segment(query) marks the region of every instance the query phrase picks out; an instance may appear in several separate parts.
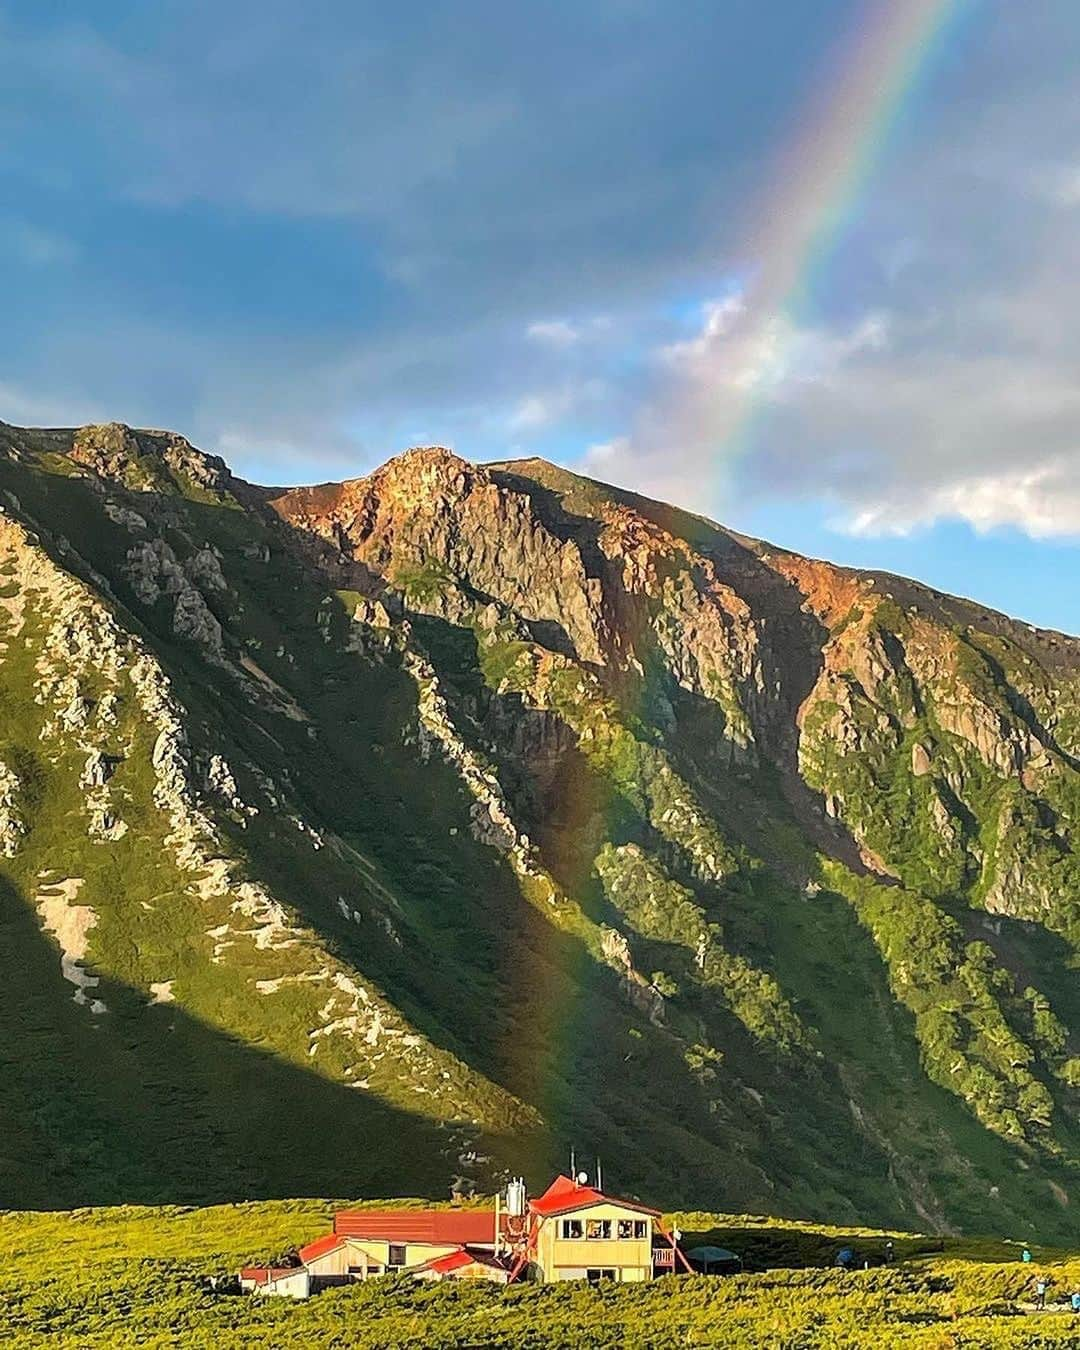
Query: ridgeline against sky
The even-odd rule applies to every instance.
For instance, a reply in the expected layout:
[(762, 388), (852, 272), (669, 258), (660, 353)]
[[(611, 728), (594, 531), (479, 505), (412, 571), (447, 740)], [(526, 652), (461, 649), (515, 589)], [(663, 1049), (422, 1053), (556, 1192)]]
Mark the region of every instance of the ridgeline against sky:
[(446, 443), (475, 459), (536, 454), (667, 497), (759, 536), (781, 538), (806, 552), (922, 576), (1034, 620), (1076, 631), (1080, 517), (1080, 293), (1080, 127), (1073, 90), (1080, 35), (1069, 0), (1029, 7), (956, 0), (876, 0), (672, 7), (658, 2), (511, 7), (484, 0), (373, 11), (333, 0), (314, 17), (294, 0), (150, 7), (123, 0), (64, 8), (10, 0), (0, 3), (0, 283), (17, 320), (1, 334), (0, 419), (60, 426), (119, 416), (137, 425), (180, 425), (256, 479), (292, 483), (358, 474), (409, 444)]

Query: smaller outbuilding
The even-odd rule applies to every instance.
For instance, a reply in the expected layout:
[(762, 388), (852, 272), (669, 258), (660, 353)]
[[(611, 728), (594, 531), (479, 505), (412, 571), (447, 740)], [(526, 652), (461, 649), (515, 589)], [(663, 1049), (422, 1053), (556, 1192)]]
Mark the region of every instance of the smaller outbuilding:
[(330, 1233), (298, 1249), (300, 1260), (309, 1274), (312, 1293), (328, 1287), (346, 1284), (383, 1272), (383, 1264), (372, 1260), (368, 1253), (358, 1243), (337, 1233)]
[(696, 1273), (709, 1274), (736, 1274), (742, 1270), (742, 1260), (738, 1255), (725, 1248), (713, 1245), (703, 1245), (689, 1250), (685, 1254), (687, 1260)]
[(449, 1279), (484, 1280), (501, 1284), (509, 1283), (510, 1269), (504, 1260), (495, 1257), (491, 1253), (468, 1248), (461, 1248), (446, 1255), (434, 1258), (408, 1271), (414, 1278), (431, 1281)]
[(311, 1284), (308, 1270), (304, 1266), (274, 1267), (251, 1266), (239, 1270), (240, 1291), (259, 1295), (306, 1299), (311, 1294)]

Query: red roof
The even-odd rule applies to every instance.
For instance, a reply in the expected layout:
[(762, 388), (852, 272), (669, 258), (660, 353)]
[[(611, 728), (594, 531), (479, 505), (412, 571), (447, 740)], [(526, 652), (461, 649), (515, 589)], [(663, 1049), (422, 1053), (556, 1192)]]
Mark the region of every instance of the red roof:
[(306, 1263), (329, 1253), (345, 1243), (345, 1238), (335, 1233), (330, 1233), (313, 1241), (305, 1246), (299, 1249), (299, 1255), (302, 1262)]
[(448, 1274), (472, 1264), (484, 1265), (498, 1270), (509, 1275), (508, 1267), (505, 1261), (495, 1258), (491, 1252), (470, 1250), (465, 1248), (461, 1248), (448, 1254), (430, 1259), (419, 1268), (433, 1271), (440, 1274)]
[(438, 1257), (426, 1262), (423, 1268), (432, 1270), (441, 1274), (449, 1273), (473, 1263), (475, 1259), (470, 1253), (463, 1249), (459, 1249), (444, 1256)]
[(303, 1273), (303, 1268), (298, 1266), (288, 1267), (276, 1267), (255, 1266), (242, 1268), (239, 1273), (240, 1279), (248, 1279), (259, 1285), (275, 1281), (280, 1278)]
[(335, 1215), (334, 1232), (336, 1236), (375, 1240), (385, 1240), (396, 1243), (425, 1243), (433, 1245), (463, 1245), (469, 1243), (493, 1243), (495, 1235), (494, 1214), (493, 1209), (469, 1210), (340, 1211)]
[(564, 1175), (560, 1175), (551, 1184), (543, 1195), (531, 1201), (529, 1207), (532, 1213), (544, 1217), (566, 1213), (600, 1204), (609, 1204), (658, 1217), (661, 1212), (638, 1203), (609, 1196), (590, 1186), (581, 1184)]

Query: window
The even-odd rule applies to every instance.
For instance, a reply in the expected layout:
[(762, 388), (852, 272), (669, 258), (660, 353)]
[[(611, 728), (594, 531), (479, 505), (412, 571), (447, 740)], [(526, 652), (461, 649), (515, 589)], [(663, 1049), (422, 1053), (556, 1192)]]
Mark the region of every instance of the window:
[(617, 1235), (620, 1240), (632, 1239), (634, 1226), (633, 1221), (623, 1219), (618, 1221), (617, 1230)]
[(586, 1239), (591, 1240), (606, 1240), (611, 1238), (612, 1225), (610, 1220), (588, 1220), (586, 1227)]
[(583, 1236), (583, 1222), (579, 1219), (564, 1219), (562, 1225), (562, 1237), (565, 1239), (581, 1239)]
[(589, 1283), (596, 1284), (604, 1280), (616, 1280), (616, 1271), (612, 1268), (589, 1268), (586, 1272), (586, 1276)]
[(391, 1270), (398, 1269), (406, 1265), (406, 1246), (403, 1244), (395, 1244), (391, 1243), (389, 1246), (387, 1268)]
[(635, 1239), (646, 1239), (648, 1236), (648, 1221), (640, 1220), (634, 1221), (634, 1235)]

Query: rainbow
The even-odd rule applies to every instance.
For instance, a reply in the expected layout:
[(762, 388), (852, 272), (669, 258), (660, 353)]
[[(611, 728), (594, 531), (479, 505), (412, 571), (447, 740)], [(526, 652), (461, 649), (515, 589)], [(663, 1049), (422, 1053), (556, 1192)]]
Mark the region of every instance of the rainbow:
[[(718, 467), (747, 448), (756, 418), (769, 406), (769, 384), (785, 361), (784, 338), (808, 319), (815, 293), (895, 130), (912, 109), (960, 15), (978, 0), (874, 0), (874, 20), (851, 35), (799, 123), (800, 132), (785, 149), (763, 197), (754, 209), (746, 254), (757, 260), (749, 283), (715, 308), (715, 326), (691, 367), (691, 388), (671, 389), (668, 407), (645, 412), (655, 419), (655, 448), (671, 446), (672, 426), (689, 425), (695, 458), (685, 496), (700, 495), (703, 452)], [(535, 986), (532, 1036), (526, 1044), (517, 1036), (504, 1052), (515, 1065), (515, 1090), (537, 1104), (556, 1137), (566, 1130), (569, 1106), (561, 1080), (564, 1067), (602, 1030), (592, 1019), (604, 1016), (601, 1004), (588, 996), (590, 956), (583, 941), (566, 931), (557, 938), (553, 930), (528, 955)], [(563, 796), (562, 830), (619, 840), (615, 787), (590, 771), (559, 786)], [(559, 882), (572, 897), (589, 893), (589, 849), (564, 848)], [(645, 689), (643, 680), (624, 709), (631, 724)], [(558, 1148), (576, 1141), (564, 1135), (552, 1140), (554, 1165), (563, 1164)], [(671, 459), (665, 454), (664, 474), (670, 473)], [(564, 960), (552, 959), (559, 946)]]
[(746, 256), (756, 260), (746, 289), (715, 310), (717, 327), (691, 377), (691, 387), (671, 391), (676, 424), (688, 428), (698, 454), (707, 453), (720, 468), (748, 451), (757, 419), (769, 406), (771, 385), (781, 376), (792, 352), (793, 335), (806, 324), (829, 265), (859, 209), (878, 163), (904, 121), (910, 117), (957, 28), (978, 5), (978, 0), (884, 0), (871, 6), (872, 18), (853, 31), (818, 84), (791, 143), (782, 152), (762, 198), (752, 212)]

